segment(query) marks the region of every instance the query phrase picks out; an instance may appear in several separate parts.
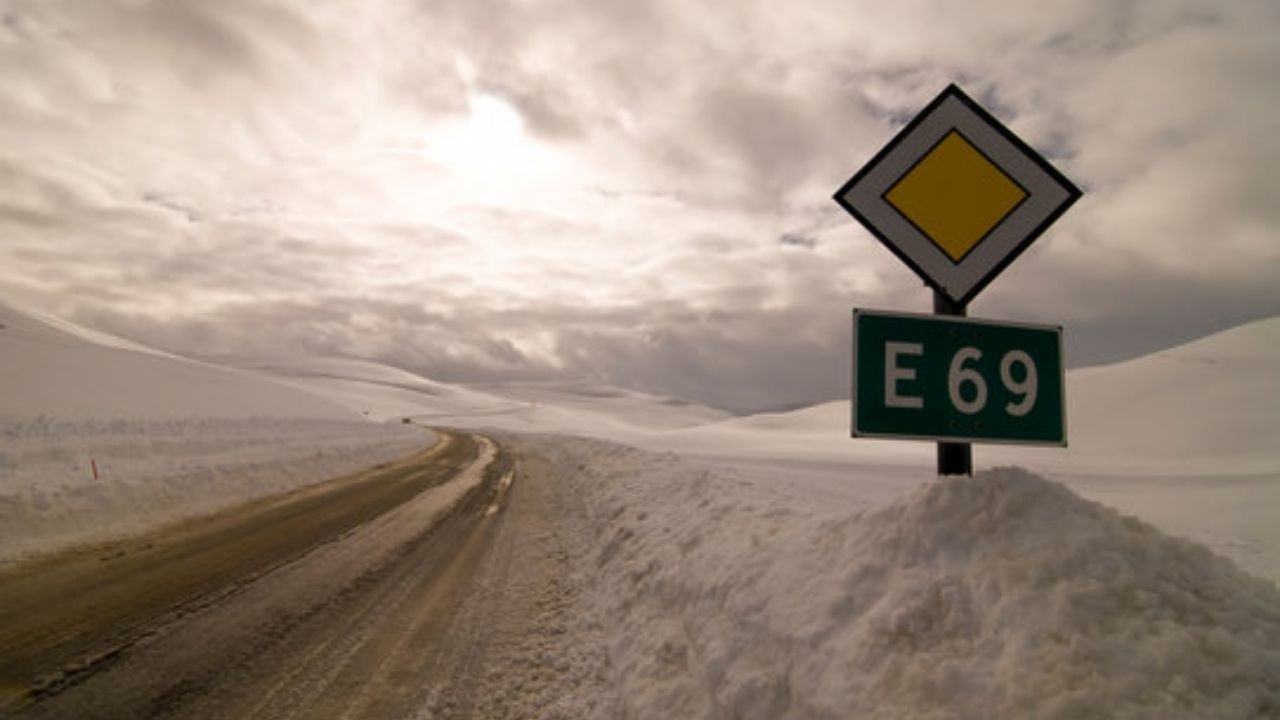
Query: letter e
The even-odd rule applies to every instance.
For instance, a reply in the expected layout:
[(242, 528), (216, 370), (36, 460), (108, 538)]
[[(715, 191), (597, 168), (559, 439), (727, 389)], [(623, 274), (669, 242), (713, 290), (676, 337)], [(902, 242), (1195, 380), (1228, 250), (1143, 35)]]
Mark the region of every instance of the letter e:
[(916, 379), (916, 369), (899, 367), (897, 363), (899, 355), (914, 355), (918, 356), (923, 354), (923, 345), (919, 343), (894, 342), (890, 341), (885, 343), (885, 356), (884, 403), (886, 407), (916, 409), (923, 408), (923, 397), (900, 395), (898, 391), (898, 382)]

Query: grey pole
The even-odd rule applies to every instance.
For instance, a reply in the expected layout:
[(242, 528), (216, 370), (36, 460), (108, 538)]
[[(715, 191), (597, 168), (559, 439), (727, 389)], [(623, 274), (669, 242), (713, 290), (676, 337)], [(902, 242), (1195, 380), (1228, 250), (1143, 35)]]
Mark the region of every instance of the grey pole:
[[(956, 475), (972, 476), (972, 451), (971, 444), (965, 443), (937, 442), (937, 472), (939, 476)], [(954, 303), (949, 297), (934, 289), (933, 294), (933, 306), (934, 314), (939, 315), (958, 317), (965, 317), (967, 312), (967, 305)]]

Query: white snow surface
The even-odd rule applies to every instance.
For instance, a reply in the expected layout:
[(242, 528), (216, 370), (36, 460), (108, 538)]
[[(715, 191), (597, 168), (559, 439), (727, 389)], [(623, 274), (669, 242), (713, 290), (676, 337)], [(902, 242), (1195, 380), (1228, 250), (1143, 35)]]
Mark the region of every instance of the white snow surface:
[(343, 419), (356, 420), (360, 416), (332, 402), (253, 374), (190, 360), (148, 349), (117, 338), (0, 304), (0, 417), (17, 418), (43, 417), (61, 420), (149, 420), (200, 417), (273, 417)]
[(370, 361), (342, 358), (277, 358), (236, 361), (237, 367), (255, 370), (274, 380), (327, 400), (358, 414), (375, 419), (395, 419), (410, 417), (426, 422), (442, 417), (486, 416), (511, 412), (519, 408), (521, 404), (463, 387), (438, 382), (401, 369)]
[(628, 717), (851, 718), (1260, 718), (1280, 716), (1280, 591), (1199, 545), (1172, 537), (1019, 468), (990, 469), (972, 478), (927, 482), (888, 504), (825, 503), (680, 459), (596, 441), (549, 439), (545, 442), (589, 512), (592, 537), (582, 545), (578, 581), (584, 621), (604, 632), (612, 681)]
[(267, 360), (237, 360), (236, 366), (265, 372), (274, 379), (325, 398), (373, 418), (409, 418), (422, 423), (478, 428), (496, 428), (525, 432), (554, 432), (610, 438), (626, 442), (636, 442), (732, 418), (728, 413), (694, 403), (609, 386), (580, 382), (495, 384), (466, 386), (445, 384), (393, 367), (369, 361), (327, 358), (278, 358)]
[(348, 473), (406, 454), (430, 439), (421, 428), (369, 422), (350, 410), (321, 397), (255, 375), (172, 356), (38, 314), (0, 305), (0, 563), (74, 543), (102, 540)]

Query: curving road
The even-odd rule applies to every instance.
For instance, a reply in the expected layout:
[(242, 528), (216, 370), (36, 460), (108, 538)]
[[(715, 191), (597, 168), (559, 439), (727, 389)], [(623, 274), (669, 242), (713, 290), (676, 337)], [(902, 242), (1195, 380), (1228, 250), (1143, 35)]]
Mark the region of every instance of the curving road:
[(484, 716), (496, 711), (494, 697), (519, 700), (506, 691), (513, 681), (532, 688), (520, 675), (521, 651), (537, 648), (539, 635), (559, 622), (556, 590), (562, 562), (547, 538), (554, 538), (555, 492), (516, 469), (512, 454), (487, 437), (441, 431), (435, 446), (396, 462), (111, 545), (79, 550), (0, 573), (0, 718), (387, 718), (437, 716)]

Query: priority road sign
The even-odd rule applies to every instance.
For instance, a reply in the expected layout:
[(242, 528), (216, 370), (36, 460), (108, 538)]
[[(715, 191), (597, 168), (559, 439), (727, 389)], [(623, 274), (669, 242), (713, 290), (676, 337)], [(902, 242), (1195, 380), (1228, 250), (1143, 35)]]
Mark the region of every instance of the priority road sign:
[(1066, 446), (1061, 327), (970, 320), (961, 318), (855, 310), (853, 326), (853, 375), (852, 436), (861, 437), (1036, 444)]
[(1078, 188), (956, 86), (951, 84), (907, 125), (836, 193), (834, 198), (927, 283), (962, 308), (1081, 196)]

